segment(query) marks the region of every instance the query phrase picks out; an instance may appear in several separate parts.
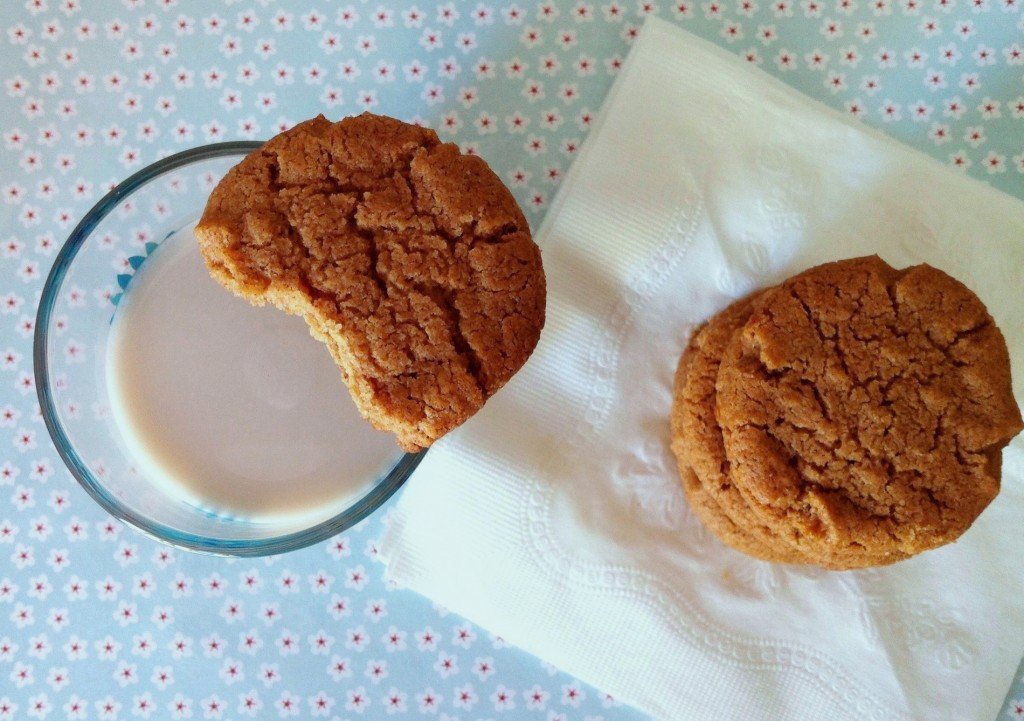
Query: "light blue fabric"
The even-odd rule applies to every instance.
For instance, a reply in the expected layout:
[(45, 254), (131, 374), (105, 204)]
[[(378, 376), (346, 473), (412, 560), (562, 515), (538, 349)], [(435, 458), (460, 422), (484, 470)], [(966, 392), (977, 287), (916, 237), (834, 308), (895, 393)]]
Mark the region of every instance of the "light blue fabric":
[[(331, 542), (267, 561), (231, 561), (172, 551), (108, 519), (75, 484), (55, 453), (37, 411), (32, 379), (31, 333), (38, 295), (57, 250), (71, 228), (111, 185), (159, 157), (210, 141), (263, 138), (319, 112), (333, 119), (367, 110), (422, 122), (487, 159), (515, 193), (537, 228), (648, 11), (728, 48), (812, 96), (1017, 197), (1024, 198), (1024, 17), (1021, 0), (719, 0), (559, 2), (352, 3), (176, 0), (20, 0), (5, 4), (0, 26), (0, 420), (0, 718), (261, 718), (282, 715), (381, 718), (395, 711), (443, 718), (634, 719), (638, 714), (409, 592), (388, 588), (374, 554), (388, 509)], [(1024, 719), (1024, 669), (1020, 670), (1001, 718)]]

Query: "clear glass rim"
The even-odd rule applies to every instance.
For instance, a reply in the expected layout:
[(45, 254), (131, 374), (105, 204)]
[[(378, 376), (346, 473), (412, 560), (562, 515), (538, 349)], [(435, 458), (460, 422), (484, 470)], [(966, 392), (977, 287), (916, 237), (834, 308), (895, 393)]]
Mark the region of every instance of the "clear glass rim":
[(300, 549), (334, 536), (360, 522), (386, 502), (406, 481), (425, 455), (425, 450), (415, 454), (406, 453), (392, 469), (367, 493), (345, 510), (329, 519), (303, 530), (262, 539), (237, 540), (213, 538), (188, 533), (153, 521), (122, 505), (91, 472), (70, 441), (55, 404), (51, 387), (46, 349), (49, 336), (49, 326), (59, 290), (75, 257), (96, 226), (123, 200), (155, 178), (169, 171), (197, 161), (233, 155), (244, 155), (264, 145), (258, 141), (232, 141), (201, 146), (170, 155), (143, 168), (119, 183), (93, 206), (71, 232), (59, 252), (44, 284), (36, 316), (33, 343), (33, 366), (36, 391), (44, 423), (58, 453), (71, 473), (88, 494), (110, 514), (152, 538), (186, 550), (225, 556), (265, 556)]

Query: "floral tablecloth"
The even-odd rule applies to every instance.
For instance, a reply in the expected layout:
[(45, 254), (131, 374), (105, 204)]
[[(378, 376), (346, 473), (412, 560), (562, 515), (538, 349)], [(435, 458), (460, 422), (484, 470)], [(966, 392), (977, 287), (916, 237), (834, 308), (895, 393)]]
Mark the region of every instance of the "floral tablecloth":
[[(333, 118), (369, 110), (421, 122), (488, 160), (512, 188), (536, 228), (581, 144), (646, 15), (656, 14), (728, 49), (808, 94), (1012, 195), (1024, 198), (1024, 4), (1019, 0), (642, 0), (583, 2), (391, 2), (136, 0), (11, 0), (0, 18), (0, 425), (0, 719), (257, 718), (284, 716), (341, 718), (429, 715), (441, 718), (634, 719), (641, 715), (421, 597), (385, 583), (376, 544), (388, 521), (387, 507), (352, 531), (303, 551), (264, 560), (230, 560), (185, 553), (157, 544), (108, 517), (80, 490), (57, 456), (40, 418), (34, 385), (31, 347), (36, 306), (45, 277), (67, 232), (111, 185), (159, 157), (200, 144), (231, 139), (261, 139), (319, 112)], [(1024, 666), (999, 717), (1024, 719)]]

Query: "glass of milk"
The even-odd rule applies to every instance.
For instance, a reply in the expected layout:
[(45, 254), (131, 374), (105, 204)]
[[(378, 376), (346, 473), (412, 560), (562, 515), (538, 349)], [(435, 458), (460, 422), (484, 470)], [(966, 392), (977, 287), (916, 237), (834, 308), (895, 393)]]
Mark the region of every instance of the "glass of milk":
[(219, 178), (259, 144), (238, 142), (205, 146), (165, 158), (128, 178), (100, 201), (75, 228), (59, 254), (43, 289), (36, 323), (34, 353), (36, 384), (43, 417), (57, 450), (78, 482), (105, 510), (147, 534), (185, 549), (229, 555), (263, 555), (293, 550), (329, 538), (375, 511), (404, 483), (423, 455), (403, 454), (390, 435), (375, 430), (359, 416), (326, 347), (311, 337), (304, 321), (271, 307), (256, 307), (224, 290), (208, 275), (191, 232)]

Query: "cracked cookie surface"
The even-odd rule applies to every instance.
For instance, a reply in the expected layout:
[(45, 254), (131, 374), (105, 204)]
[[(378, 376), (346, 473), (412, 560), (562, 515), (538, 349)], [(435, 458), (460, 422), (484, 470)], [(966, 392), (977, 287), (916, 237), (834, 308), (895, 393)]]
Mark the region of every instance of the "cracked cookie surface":
[(366, 114), (332, 123), (321, 116), (274, 137), (229, 172), (212, 193), (195, 233), (211, 275), (228, 289), (256, 304), (269, 303), (306, 319), (313, 335), (327, 344), (361, 413), (376, 427), (394, 433), (402, 449), (418, 451), (466, 420), (524, 364), (538, 341), (545, 317), (545, 282), (540, 253), (514, 197), (481, 158), (462, 154), (455, 145), (442, 143), (433, 131), (381, 116)]
[(925, 264), (898, 271), (874, 256), (830, 263), (808, 270), (771, 289), (724, 351), (716, 384), (717, 408), (733, 481), (762, 521), (798, 550), (833, 568), (853, 568), (895, 561), (957, 539), (998, 493), (1002, 448), (1022, 429), (1021, 415), (1012, 395), (1007, 345), (981, 301), (959, 281)]

